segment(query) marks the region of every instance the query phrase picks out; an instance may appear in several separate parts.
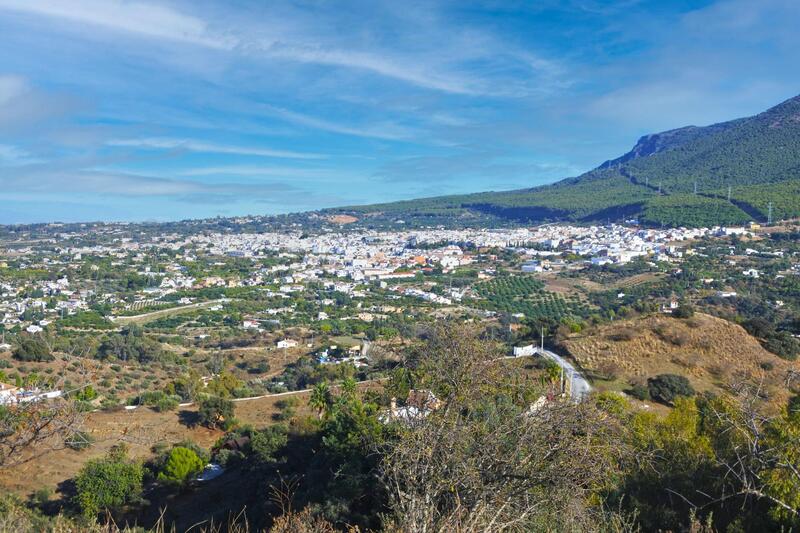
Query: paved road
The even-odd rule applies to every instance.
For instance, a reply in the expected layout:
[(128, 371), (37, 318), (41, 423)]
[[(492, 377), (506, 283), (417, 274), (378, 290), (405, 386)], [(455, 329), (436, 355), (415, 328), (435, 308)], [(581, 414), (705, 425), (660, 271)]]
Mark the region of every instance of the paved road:
[(588, 382), (573, 365), (562, 357), (548, 350), (537, 349), (537, 353), (552, 360), (563, 369), (565, 378), (570, 380), (570, 390), (571, 396), (574, 400), (579, 401), (583, 400), (591, 392), (591, 387)]

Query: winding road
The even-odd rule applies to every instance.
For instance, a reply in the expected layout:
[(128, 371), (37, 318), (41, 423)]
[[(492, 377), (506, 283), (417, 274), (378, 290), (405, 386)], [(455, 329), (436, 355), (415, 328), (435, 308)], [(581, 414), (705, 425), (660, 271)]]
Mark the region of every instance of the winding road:
[(565, 378), (570, 380), (570, 394), (573, 400), (577, 401), (581, 401), (586, 398), (591, 391), (591, 387), (589, 383), (577, 369), (569, 362), (560, 356), (551, 351), (537, 348), (535, 353), (554, 361), (557, 365), (563, 369)]

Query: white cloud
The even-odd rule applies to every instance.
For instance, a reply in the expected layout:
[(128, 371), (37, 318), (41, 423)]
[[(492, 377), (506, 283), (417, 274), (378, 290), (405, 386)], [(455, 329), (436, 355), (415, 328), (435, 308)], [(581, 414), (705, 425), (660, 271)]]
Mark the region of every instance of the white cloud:
[(241, 176), (253, 177), (312, 178), (337, 177), (338, 175), (327, 169), (309, 169), (289, 167), (258, 166), (238, 165), (231, 165), (229, 166), (206, 167), (189, 169), (178, 173), (182, 176), (211, 176), (218, 175)]
[[(312, 18), (313, 22), (296, 26), (290, 20), (282, 21), (293, 30), (285, 31), (269, 17), (258, 19), (251, 25), (235, 23), (223, 17), (224, 22), (212, 26), (208, 19), (186, 13), (158, 3), (121, 0), (0, 0), (0, 10), (57, 18), (75, 23), (93, 25), (107, 30), (131, 33), (142, 37), (174, 41), (247, 55), (363, 71), (423, 88), (452, 94), (472, 95), (520, 96), (551, 87), (554, 74), (561, 75), (559, 65), (526, 52), (515, 51), (486, 35), (471, 34), (466, 38), (439, 21), (426, 28), (413, 28), (413, 32), (419, 32), (420, 42), (409, 49), (404, 45), (370, 42), (366, 45), (347, 42), (325, 30), (327, 20)], [(527, 70), (535, 84), (519, 83), (508, 80), (498, 84), (491, 73), (503, 70), (510, 65)], [(465, 65), (476, 60), (502, 65), (482, 74)]]
[(341, 50), (326, 48), (295, 45), (277, 42), (263, 44), (264, 51), (271, 56), (275, 57), (316, 64), (365, 70), (389, 78), (400, 80), (421, 87), (455, 94), (474, 95), (482, 94), (486, 91), (476, 86), (474, 80), (460, 78), (435, 72), (425, 67), (425, 63), (417, 59), (414, 66), (385, 56), (366, 52), (351, 50)]
[(390, 122), (386, 122), (359, 127), (345, 125), (278, 107), (268, 105), (263, 108), (270, 114), (292, 123), (334, 133), (360, 137), (373, 138), (389, 140), (406, 140), (418, 136), (418, 132), (410, 128)]
[(207, 153), (230, 154), (295, 159), (321, 159), (327, 157), (321, 154), (240, 146), (228, 145), (223, 145), (202, 141), (187, 139), (161, 138), (156, 137), (152, 138), (132, 139), (120, 139), (110, 140), (106, 144), (110, 146), (161, 149), (173, 149)]
[(15, 146), (0, 144), (0, 166), (15, 166), (31, 164), (39, 162), (41, 161), (33, 157), (32, 157), (30, 153)]
[(0, 0), (0, 9), (59, 18), (142, 35), (152, 37), (166, 39), (219, 49), (232, 49), (237, 43), (236, 39), (210, 33), (206, 22), (201, 19), (181, 13), (171, 8), (156, 4), (121, 0), (81, 0), (68, 2), (63, 0)]

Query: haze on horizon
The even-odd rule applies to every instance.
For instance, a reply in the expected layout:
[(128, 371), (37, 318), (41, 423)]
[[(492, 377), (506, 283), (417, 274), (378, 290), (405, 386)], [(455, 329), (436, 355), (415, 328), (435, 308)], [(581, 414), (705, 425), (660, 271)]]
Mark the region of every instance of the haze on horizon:
[(158, 220), (275, 213), (457, 193), (529, 187), (576, 175), (628, 150), (640, 135), (691, 124), (702, 125), (756, 113), (800, 92), (800, 69), (798, 64), (800, 4), (793, 0), (675, 0), (468, 1), (272, 2), (245, 1), (224, 8), (219, 1), (0, 0), (0, 223), (102, 220)]

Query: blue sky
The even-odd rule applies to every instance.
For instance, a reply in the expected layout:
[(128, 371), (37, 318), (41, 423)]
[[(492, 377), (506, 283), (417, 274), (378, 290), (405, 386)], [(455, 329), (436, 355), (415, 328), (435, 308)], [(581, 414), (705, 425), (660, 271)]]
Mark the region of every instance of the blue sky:
[(795, 0), (637, 0), (327, 1), (0, 0), (0, 223), (95, 220), (165, 220), (247, 214), (267, 214), (444, 194), (529, 187), (576, 175), (628, 150), (642, 134), (690, 124), (701, 125), (752, 114), (800, 93), (800, 3)]

